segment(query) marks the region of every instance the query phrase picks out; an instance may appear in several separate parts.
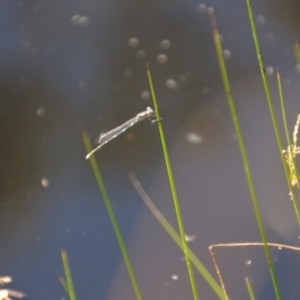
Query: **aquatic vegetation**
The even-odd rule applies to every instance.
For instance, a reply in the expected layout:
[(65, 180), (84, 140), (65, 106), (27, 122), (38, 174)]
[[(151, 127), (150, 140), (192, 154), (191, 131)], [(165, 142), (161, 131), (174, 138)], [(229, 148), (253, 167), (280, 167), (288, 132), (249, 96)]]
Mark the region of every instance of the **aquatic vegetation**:
[[(220, 286), (188, 246), (189, 239), (185, 229), (171, 163), (156, 94), (149, 65), (145, 65), (154, 107), (153, 113), (157, 119), (158, 126), (164, 158), (180, 234), (176, 231), (159, 211), (146, 193), (133, 173), (128, 174), (133, 184), (143, 200), (156, 218), (184, 253), (192, 292), (194, 300), (200, 298), (194, 274), (193, 266), (197, 269), (220, 299), (230, 299), (216, 257), (215, 248), (248, 247), (254, 246), (263, 247), (265, 254), (274, 291), (277, 300), (283, 299), (274, 265), (274, 260), (271, 254), (270, 247), (300, 251), (297, 247), (275, 243), (271, 243), (268, 239), (253, 177), (237, 109), (235, 103), (225, 60), (231, 56), (231, 52), (223, 47), (222, 42), (213, 8), (207, 8), (202, 6), (196, 9), (203, 13), (207, 13), (210, 17), (219, 66), (224, 88), (236, 134), (239, 146), (256, 220), (259, 230), (261, 242), (238, 243), (224, 243), (210, 246), (209, 248), (220, 282)], [(295, 214), (300, 229), (300, 216), (298, 202), (292, 189), (296, 186), (300, 189), (295, 159), (300, 152), (300, 147), (297, 146), (297, 138), (300, 121), (300, 115), (298, 116), (293, 135), (293, 144), (289, 140), (289, 133), (287, 129), (283, 95), (279, 71), (277, 70), (278, 87), (288, 143), (287, 149), (283, 149), (283, 145), (267, 75), (275, 72), (273, 67), (265, 65), (259, 40), (251, 0), (246, 0), (253, 38), (258, 60), (258, 64), (272, 122), (281, 159), (293, 202)], [(106, 205), (117, 236), (136, 295), (137, 299), (142, 299), (142, 295), (119, 227), (110, 203), (105, 186), (94, 157), (91, 157), (91, 162), (94, 173)], [(103, 144), (116, 137), (133, 125), (141, 120), (137, 116), (112, 130), (107, 136), (103, 135)], [(99, 139), (100, 145), (90, 153), (91, 147), (87, 134), (81, 125), (83, 139), (88, 153), (87, 157), (102, 146)], [(245, 281), (250, 299), (255, 299), (254, 292), (250, 279), (246, 276)], [(178, 83), (173, 79), (167, 79), (166, 86), (171, 89), (178, 89)], [(129, 47), (136, 48), (139, 44), (139, 39), (132, 38), (128, 42)], [(157, 57), (158, 62), (162, 64), (167, 62), (168, 58), (160, 53)], [(298, 63), (299, 61), (299, 47), (296, 42), (294, 49)], [(165, 40), (161, 44), (162, 49), (167, 49), (172, 45)], [(200, 143), (203, 139), (192, 136), (191, 143)], [(143, 120), (147, 117), (147, 113), (143, 111)], [(177, 280), (178, 276), (173, 274), (172, 279)], [(144, 93), (143, 97), (148, 99), (149, 95)], [(246, 264), (251, 265), (251, 260), (247, 260)], [(258, 22), (265, 22), (261, 17)]]

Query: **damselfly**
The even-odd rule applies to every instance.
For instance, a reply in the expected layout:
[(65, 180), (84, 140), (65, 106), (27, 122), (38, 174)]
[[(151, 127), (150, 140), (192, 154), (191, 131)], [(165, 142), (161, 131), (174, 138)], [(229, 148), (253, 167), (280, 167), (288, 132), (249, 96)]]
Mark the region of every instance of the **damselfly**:
[(151, 107), (146, 107), (148, 108), (144, 111), (138, 114), (133, 118), (127, 121), (121, 125), (115, 128), (110, 131), (103, 133), (101, 133), (98, 139), (98, 141), (99, 145), (89, 153), (87, 154), (86, 159), (89, 159), (90, 156), (98, 150), (104, 145), (118, 136), (124, 132), (129, 128), (134, 125), (145, 119), (149, 120), (151, 124), (152, 124), (158, 121), (157, 120), (156, 114)]

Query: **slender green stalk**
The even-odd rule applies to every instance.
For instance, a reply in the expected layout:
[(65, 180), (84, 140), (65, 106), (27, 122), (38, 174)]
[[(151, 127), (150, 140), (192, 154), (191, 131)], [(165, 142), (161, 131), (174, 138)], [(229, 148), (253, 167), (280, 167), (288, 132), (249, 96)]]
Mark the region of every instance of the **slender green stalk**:
[[(111, 221), (124, 259), (137, 299), (142, 300), (143, 299), (133, 267), (126, 247), (122, 234), (112, 207), (111, 202), (109, 197), (102, 177), (94, 156), (92, 155), (90, 158), (91, 165), (103, 198)], [(83, 124), (80, 124), (83, 140), (88, 154), (92, 149), (91, 144), (88, 136), (86, 132), (83, 127)]]
[(257, 222), (262, 240), (264, 244), (264, 247), (274, 288), (276, 294), (277, 300), (281, 299), (278, 282), (275, 271), (274, 265), (271, 256), (270, 250), (267, 244), (267, 238), (257, 197), (254, 184), (244, 140), (242, 133), (240, 124), (237, 113), (232, 93), (228, 74), (223, 53), (222, 42), (221, 44), (220, 36), (218, 31), (213, 9), (211, 7), (208, 12), (210, 14), (213, 31), (213, 35), (219, 63), (220, 69), (225, 91), (234, 125), (237, 135), (240, 149), (245, 170), (248, 184), (250, 191), (252, 201)]
[(169, 179), (170, 186), (173, 198), (178, 224), (182, 242), (184, 255), (186, 260), (189, 276), (193, 294), (195, 300), (198, 300), (199, 298), (196, 282), (194, 275), (193, 268), (190, 262), (187, 252), (187, 243), (185, 239), (185, 233), (183, 221), (181, 213), (179, 201), (178, 197), (174, 178), (173, 174), (169, 155), (166, 141), (162, 123), (160, 114), (157, 100), (151, 75), (150, 70), (147, 63), (147, 72), (149, 84), (151, 92), (156, 114), (158, 119), (158, 124), (162, 145), (166, 166)]
[[(288, 169), (288, 168), (285, 162), (282, 154), (283, 146), (276, 117), (272, 98), (267, 77), (265, 69), (265, 66), (263, 57), (258, 36), (252, 8), (251, 0), (246, 0), (251, 27), (252, 32), (255, 46), (262, 78), (266, 96), (273, 125), (275, 133), (280, 154), (286, 178), (289, 183), (290, 179)], [(294, 212), (297, 214), (297, 210)], [(298, 216), (297, 220), (298, 222)], [(299, 225), (300, 227), (300, 222)]]
[(245, 277), (245, 281), (249, 296), (251, 300), (256, 300), (253, 288), (251, 282), (248, 277)]
[(69, 291), (68, 285), (64, 277), (60, 276), (62, 277), (59, 277), (59, 279), (64, 288), (70, 299), (71, 299), (71, 297)]
[(299, 43), (297, 42), (295, 42), (293, 46), (294, 51), (298, 67), (299, 69), (300, 65), (300, 52)]
[[(289, 185), (290, 179), (288, 169), (283, 157), (282, 152), (283, 148), (276, 117), (275, 116), (275, 112), (268, 81), (265, 69), (265, 66), (261, 49), (259, 41), (252, 8), (251, 0), (246, 0), (247, 2), (248, 12), (250, 20), (253, 37), (256, 50), (260, 69), (264, 85), (266, 95), (273, 124), (274, 129), (276, 136), (278, 146), (286, 178)], [(294, 47), (296, 50), (296, 58), (298, 58), (299, 51), (297, 43)], [(298, 215), (299, 214), (298, 209), (295, 208), (295, 212), (297, 216), (298, 226), (300, 226)]]
[[(183, 250), (183, 247), (181, 237), (167, 220), (161, 213), (150, 198), (143, 188), (133, 172), (129, 172), (129, 177), (134, 186), (144, 202), (156, 219), (157, 219), (177, 245)], [(221, 287), (220, 286), (209, 272), (198, 258), (188, 246), (187, 251), (189, 259), (193, 263), (195, 267), (207, 282), (213, 290), (221, 300), (229, 300), (229, 297), (226, 298)]]
[(290, 155), (291, 160), (290, 173), (290, 179), (288, 182), (289, 189), (290, 191), (291, 197), (298, 222), (299, 230), (300, 228), (300, 214), (298, 201), (296, 200), (292, 185), (291, 184), (291, 179), (295, 178), (296, 180), (298, 190), (299, 192), (300, 187), (299, 178), (294, 156), (293, 154), (293, 150), (287, 123), (285, 104), (282, 86), (280, 74), (279, 70), (277, 70), (277, 77), (278, 89), (281, 107), (284, 126), (286, 138), (287, 139), (288, 149), (287, 155)]
[[(287, 141), (288, 147), (291, 147), (292, 144), (290, 138), (290, 134), (288, 128), (286, 114), (285, 104), (283, 92), (282, 86), (280, 73), (278, 69), (277, 68), (276, 74), (277, 78), (278, 90), (280, 101), (281, 108), (283, 121), (284, 125), (285, 133)], [(291, 191), (291, 186), (289, 186), (289, 187)], [(300, 185), (297, 182), (298, 186)], [(293, 159), (293, 156), (292, 157)]]
[(72, 278), (70, 267), (69, 265), (67, 252), (64, 250), (62, 250), (61, 253), (63, 263), (66, 279), (66, 284), (62, 286), (68, 291), (67, 293), (71, 300), (77, 300), (76, 295)]

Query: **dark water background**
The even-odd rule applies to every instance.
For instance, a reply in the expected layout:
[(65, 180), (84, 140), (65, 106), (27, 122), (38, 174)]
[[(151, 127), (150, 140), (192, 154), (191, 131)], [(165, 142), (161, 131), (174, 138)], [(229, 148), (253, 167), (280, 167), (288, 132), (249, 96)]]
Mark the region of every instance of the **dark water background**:
[[(117, 126), (152, 104), (151, 99), (142, 100), (141, 93), (149, 90), (145, 69), (145, 60), (150, 64), (161, 109), (187, 232), (198, 237), (190, 245), (213, 274), (214, 270), (207, 247), (214, 243), (260, 241), (232, 123), (222, 87), (209, 19), (203, 7), (214, 6), (225, 49), (229, 50), (231, 55), (227, 62), (240, 115), (269, 241), (299, 245), (299, 233), (289, 197), (259, 73), (245, 2), (234, 0), (199, 2), (195, 1), (134, 1), (130, 0), (44, 1), (4, 1), (0, 3), (0, 238), (0, 275), (11, 275), (15, 280), (11, 286), (28, 294), (29, 299), (65, 299), (66, 295), (57, 277), (63, 273), (60, 251), (63, 247), (69, 252), (78, 299), (136, 299), (107, 213), (89, 162), (84, 160), (85, 152), (78, 125), (78, 120), (83, 120), (93, 141), (101, 131)], [(131, 256), (145, 299), (192, 299), (182, 254), (144, 205), (128, 179), (128, 171), (133, 170), (155, 203), (172, 224), (176, 224), (157, 128), (144, 122), (104, 147), (96, 156)], [(273, 92), (278, 103), (275, 76), (271, 74), (277, 66), (281, 68), (291, 131), (299, 111), (300, 87), (292, 45), (299, 31), (298, 14), (300, 5), (294, 1), (252, 1)], [(253, 278), (258, 299), (275, 299), (262, 249), (219, 250), (221, 266), (232, 299), (247, 299), (243, 276)], [(300, 255), (282, 250), (273, 253), (284, 299), (300, 299), (298, 263)], [(217, 299), (203, 279), (197, 274), (201, 299)], [(191, 132), (202, 138), (199, 144), (190, 143), (186, 138)], [(164, 64), (157, 63), (157, 54), (165, 53), (169, 60)], [(178, 84), (177, 89), (168, 88), (165, 82), (171, 78)], [(160, 42), (166, 39), (172, 43), (170, 49), (161, 49)], [(130, 47), (128, 42), (132, 37), (139, 40), (138, 47)], [(142, 51), (146, 51), (146, 58), (140, 58)], [(250, 259), (252, 263), (248, 266), (245, 262)], [(171, 279), (176, 274), (179, 280)]]

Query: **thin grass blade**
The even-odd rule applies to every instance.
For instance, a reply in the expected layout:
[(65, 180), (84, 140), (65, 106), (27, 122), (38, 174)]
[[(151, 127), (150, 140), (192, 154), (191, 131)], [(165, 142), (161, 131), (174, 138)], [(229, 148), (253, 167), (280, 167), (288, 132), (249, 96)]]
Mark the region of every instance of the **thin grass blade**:
[(70, 265), (69, 264), (67, 252), (64, 250), (62, 250), (61, 253), (66, 279), (65, 285), (63, 284), (71, 300), (77, 300), (75, 290), (71, 273)]
[(64, 277), (60, 276), (62, 277), (59, 277), (59, 279), (66, 292), (69, 297), (70, 298), (71, 298), (70, 295), (67, 283)]
[(256, 219), (264, 246), (266, 256), (277, 300), (281, 299), (278, 282), (275, 271), (274, 265), (272, 259), (270, 250), (267, 244), (267, 238), (264, 226), (256, 192), (255, 188), (252, 174), (244, 140), (233, 96), (232, 92), (229, 78), (225, 61), (223, 54), (223, 50), (221, 41), (215, 17), (213, 8), (210, 8), (208, 11), (211, 18), (212, 27), (213, 31), (213, 36), (217, 53), (218, 59), (225, 92), (237, 136), (246, 175)]
[[(252, 7), (252, 3), (251, 0), (246, 0), (251, 27), (252, 32), (255, 46), (258, 59), (259, 66), (261, 74), (266, 97), (268, 104), (273, 126), (275, 133), (279, 151), (285, 174), (288, 185), (290, 180), (288, 168), (283, 155), (282, 156), (283, 144), (281, 138), (278, 124), (276, 116), (272, 97), (267, 77), (266, 72), (263, 56), (258, 35)], [(281, 298), (280, 294), (278, 294), (279, 291), (276, 292), (277, 299)], [(277, 284), (275, 278), (272, 278), (274, 284), (278, 285), (278, 281)], [(296, 208), (295, 212), (296, 216), (299, 212)], [(300, 227), (298, 216), (297, 215), (298, 226)]]
[[(108, 194), (101, 174), (97, 164), (94, 156), (92, 155), (89, 160), (90, 160), (94, 174), (107, 209), (108, 213), (116, 235), (128, 272), (135, 292), (136, 298), (139, 300), (143, 299), (141, 291), (139, 286), (138, 281), (133, 268), (126, 245), (119, 226)], [(83, 123), (80, 123), (80, 126), (83, 139), (87, 152), (90, 153), (92, 149), (90, 141), (87, 132), (85, 131)]]
[(295, 42), (293, 46), (295, 57), (296, 57), (297, 65), (298, 69), (300, 66), (300, 52), (299, 43), (297, 42)]
[(300, 210), (299, 205), (294, 193), (292, 184), (291, 180), (296, 180), (297, 187), (299, 192), (300, 188), (300, 184), (299, 179), (298, 172), (293, 153), (293, 148), (290, 138), (290, 134), (288, 128), (287, 119), (286, 115), (285, 104), (282, 86), (280, 73), (278, 69), (277, 72), (277, 79), (278, 89), (281, 107), (283, 121), (285, 132), (288, 147), (287, 150), (287, 155), (290, 155), (290, 166), (286, 166), (290, 168), (290, 179), (288, 182), (289, 189), (292, 202), (293, 202), (294, 208), (298, 222), (298, 226), (300, 230)]
[(165, 136), (157, 100), (152, 78), (148, 64), (146, 64), (149, 84), (153, 101), (158, 122), (159, 131), (165, 160), (169, 181), (172, 195), (175, 209), (179, 228), (182, 243), (188, 271), (193, 294), (195, 300), (198, 300), (199, 298), (196, 282), (194, 275), (193, 268), (190, 262), (187, 252), (187, 243), (185, 239), (185, 231), (181, 212), (180, 205), (173, 173)]
[(250, 300), (256, 300), (255, 293), (254, 295), (254, 290), (252, 285), (251, 282), (248, 277), (245, 277), (245, 281), (246, 285)]
[[(146, 205), (155, 217), (160, 223), (170, 236), (181, 249), (183, 252), (183, 247), (181, 237), (167, 220), (161, 213), (157, 208), (144, 189), (138, 180), (133, 172), (129, 172), (129, 177), (132, 183), (140, 196)], [(229, 300), (229, 298), (226, 298), (221, 287), (202, 263), (189, 247), (187, 246), (186, 250), (189, 258), (199, 272), (207, 282), (216, 294), (221, 300)]]

